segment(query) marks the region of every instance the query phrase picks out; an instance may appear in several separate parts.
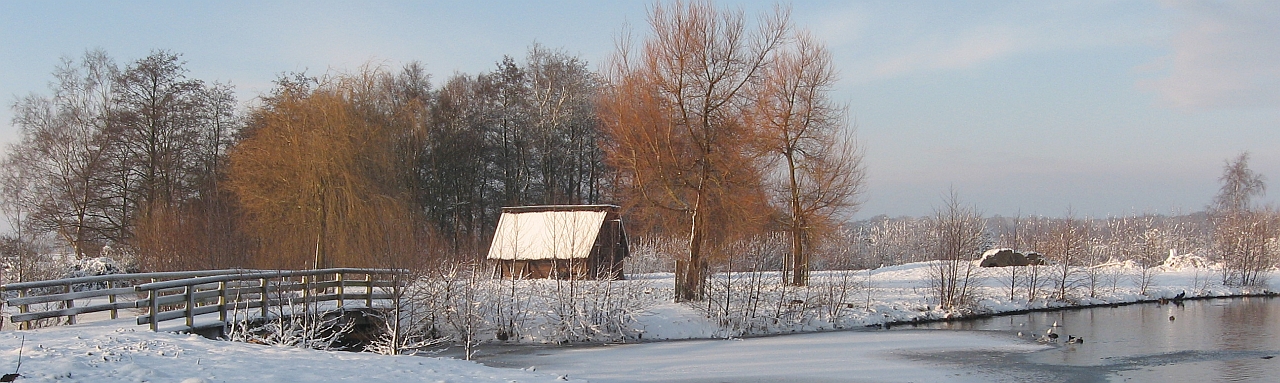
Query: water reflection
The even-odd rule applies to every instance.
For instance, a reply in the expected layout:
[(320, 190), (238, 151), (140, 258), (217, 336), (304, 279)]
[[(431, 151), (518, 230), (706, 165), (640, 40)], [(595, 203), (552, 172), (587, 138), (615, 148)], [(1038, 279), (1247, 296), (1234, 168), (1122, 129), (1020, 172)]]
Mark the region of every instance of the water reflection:
[[(1051, 331), (1060, 335), (1058, 347), (1026, 355), (1023, 364), (1012, 364), (998, 368), (1041, 369), (1068, 375), (1086, 371), (1103, 371), (1108, 380), (1117, 381), (1280, 381), (1280, 325), (1274, 321), (1280, 317), (1280, 298), (1235, 298), (1186, 302), (1182, 305), (1164, 304), (1149, 304), (1037, 313), (959, 322), (930, 324), (923, 327), (942, 329), (1008, 332), (1031, 341)], [(1063, 344), (1068, 336), (1083, 337), (1083, 344)]]

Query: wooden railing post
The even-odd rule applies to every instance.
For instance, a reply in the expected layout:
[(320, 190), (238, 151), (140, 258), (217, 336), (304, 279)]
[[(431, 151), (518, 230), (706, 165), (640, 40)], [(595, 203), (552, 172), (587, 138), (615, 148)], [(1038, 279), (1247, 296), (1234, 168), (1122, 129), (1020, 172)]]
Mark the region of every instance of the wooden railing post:
[(344, 304), (344, 275), (341, 271), (336, 274), (337, 287), (336, 288), (337, 301), (337, 305), (339, 309), (343, 308)]
[(260, 278), (260, 302), (261, 300), (260, 313), (261, 319), (266, 320), (268, 313), (268, 278)]
[(219, 306), (219, 321), (224, 323), (224, 327), (227, 320), (227, 281), (220, 281), (218, 286), (219, 292), (218, 304)]
[[(110, 310), (110, 318), (114, 320), (118, 318), (117, 309), (113, 306)], [(116, 295), (111, 293), (108, 297), (108, 302), (114, 305), (116, 302)], [(107, 290), (114, 288), (114, 281), (107, 281)]]
[[(19, 306), (20, 313), (25, 314), (29, 312), (29, 305), (24, 303)], [(30, 330), (30, 321), (23, 321), (19, 328), (22, 330)], [(20, 289), (18, 294), (20, 298), (27, 296), (28, 289)]]
[[(74, 308), (74, 302), (73, 298), (68, 300), (64, 301), (64, 308)], [(76, 317), (73, 313), (72, 315), (68, 315), (67, 323), (72, 325), (76, 323)], [(64, 293), (71, 293), (72, 291), (73, 284), (69, 283), (64, 286)]]
[(373, 279), (371, 274), (366, 273), (365, 282), (367, 287), (366, 288), (367, 293), (366, 298), (366, 304), (365, 308), (373, 308), (372, 301), (373, 303), (374, 286)]
[(194, 314), (195, 302), (194, 298), (196, 286), (194, 285), (187, 285), (184, 290), (185, 294), (185, 308), (186, 326), (190, 329), (194, 329)]
[(309, 303), (310, 305), (312, 293), (311, 285), (309, 281), (314, 282), (314, 278), (309, 278), (306, 274), (301, 277), (302, 290), (303, 294), (303, 303), (305, 308)]
[[(159, 305), (157, 300), (159, 295), (157, 290), (153, 289), (148, 291), (149, 306), (149, 319), (150, 321), (149, 326), (152, 331), (157, 331), (158, 324), (157, 323), (157, 317), (159, 309)], [(157, 278), (150, 278), (151, 283), (155, 283)]]
[(149, 326), (152, 331), (157, 331), (158, 324), (157, 323), (157, 317), (159, 309), (158, 298), (158, 290), (154, 289), (146, 291), (148, 292), (149, 306)]

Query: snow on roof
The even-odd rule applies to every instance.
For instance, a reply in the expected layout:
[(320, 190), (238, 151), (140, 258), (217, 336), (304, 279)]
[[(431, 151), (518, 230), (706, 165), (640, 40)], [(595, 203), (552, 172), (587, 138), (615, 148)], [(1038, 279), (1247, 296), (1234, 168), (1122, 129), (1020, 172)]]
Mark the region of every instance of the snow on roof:
[(603, 210), (589, 211), (574, 211), (566, 209), (534, 210), (504, 209), (487, 258), (505, 260), (580, 259), (584, 259), (589, 256), (608, 212)]

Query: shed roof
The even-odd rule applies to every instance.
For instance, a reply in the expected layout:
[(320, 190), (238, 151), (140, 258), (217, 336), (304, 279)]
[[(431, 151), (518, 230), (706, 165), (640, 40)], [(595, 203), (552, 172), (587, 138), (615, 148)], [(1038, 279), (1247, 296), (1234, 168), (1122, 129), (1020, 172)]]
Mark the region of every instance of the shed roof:
[(610, 205), (557, 205), (555, 206), (532, 206), (512, 208), (504, 208), (487, 259), (506, 260), (581, 259), (588, 258), (609, 211), (618, 207)]

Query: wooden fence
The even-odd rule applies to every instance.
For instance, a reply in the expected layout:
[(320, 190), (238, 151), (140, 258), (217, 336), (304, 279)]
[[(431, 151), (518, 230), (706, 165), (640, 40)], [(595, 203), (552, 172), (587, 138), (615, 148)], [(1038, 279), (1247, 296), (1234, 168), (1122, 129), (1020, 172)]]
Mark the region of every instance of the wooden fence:
[[(31, 321), (53, 318), (67, 317), (67, 324), (74, 324), (78, 314), (109, 311), (111, 319), (116, 319), (120, 309), (142, 309), (136, 319), (138, 325), (147, 325), (155, 332), (160, 322), (185, 318), (184, 329), (195, 330), (197, 315), (218, 313), (216, 325), (225, 325), (229, 312), (253, 313), (254, 308), (261, 317), (267, 317), (271, 307), (281, 308), (298, 302), (313, 305), (323, 302), (334, 302), (334, 306), (340, 309), (354, 301), (368, 308), (374, 307), (374, 301), (396, 298), (397, 289), (406, 283), (407, 271), (395, 269), (334, 268), (313, 270), (217, 270), (153, 273), (124, 274), (17, 283), (0, 285), (0, 293), (16, 292), (17, 297), (4, 300), (5, 305), (19, 308), (19, 313), (11, 316), (10, 320), (29, 329)], [(53, 304), (42, 310), (32, 311), (33, 305)], [(103, 297), (107, 297), (107, 303), (92, 303)], [(77, 307), (76, 300), (91, 302)]]

